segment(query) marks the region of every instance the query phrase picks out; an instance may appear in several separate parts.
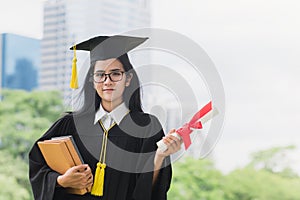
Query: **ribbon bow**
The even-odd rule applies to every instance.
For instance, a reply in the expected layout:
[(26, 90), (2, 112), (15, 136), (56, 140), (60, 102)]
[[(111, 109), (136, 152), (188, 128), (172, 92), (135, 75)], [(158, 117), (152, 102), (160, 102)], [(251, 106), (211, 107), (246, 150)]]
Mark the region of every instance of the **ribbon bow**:
[(191, 134), (193, 130), (190, 128), (196, 129), (200, 129), (202, 128), (202, 124), (200, 120), (205, 115), (212, 110), (212, 103), (211, 101), (207, 104), (196, 113), (189, 122), (184, 124), (182, 127), (175, 131), (181, 136), (181, 137), (185, 146), (185, 149), (188, 149), (191, 144), (191, 140), (190, 135)]

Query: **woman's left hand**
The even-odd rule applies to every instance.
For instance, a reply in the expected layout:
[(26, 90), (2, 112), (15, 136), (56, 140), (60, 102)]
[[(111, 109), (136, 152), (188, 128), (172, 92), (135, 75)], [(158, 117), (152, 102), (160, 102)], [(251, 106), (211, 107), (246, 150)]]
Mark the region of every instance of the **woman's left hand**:
[(161, 157), (166, 157), (174, 153), (175, 153), (181, 149), (182, 140), (177, 138), (177, 137), (170, 135), (176, 131), (175, 129), (171, 129), (168, 134), (164, 137), (163, 136), (163, 141), (167, 146), (167, 150), (163, 152), (158, 149), (157, 148), (156, 156)]
[(164, 138), (163, 136), (163, 141), (167, 146), (167, 150), (163, 152), (158, 148), (156, 151), (155, 157), (154, 160), (154, 167), (153, 180), (153, 184), (154, 184), (158, 176), (160, 169), (165, 158), (170, 155), (180, 150), (182, 142), (182, 140), (177, 138), (177, 137), (170, 135), (176, 131), (177, 130), (173, 129), (169, 131), (169, 132)]
[(175, 132), (175, 129), (173, 129), (169, 131), (169, 132), (164, 138), (163, 136), (163, 141), (167, 146), (168, 149), (167, 150), (163, 152), (158, 148), (156, 151), (155, 157), (154, 160), (154, 168), (153, 183), (156, 181), (159, 171), (165, 158), (170, 155), (180, 150), (182, 142), (182, 140), (181, 140), (176, 137), (171, 135), (171, 134)]

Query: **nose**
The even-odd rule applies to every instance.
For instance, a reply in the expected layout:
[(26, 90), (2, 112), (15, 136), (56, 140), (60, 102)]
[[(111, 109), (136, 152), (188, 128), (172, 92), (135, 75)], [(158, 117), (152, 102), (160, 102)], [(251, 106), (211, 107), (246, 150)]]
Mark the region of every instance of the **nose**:
[(105, 74), (105, 78), (103, 83), (106, 84), (112, 83), (111, 78), (110, 80), (110, 75), (109, 74)]

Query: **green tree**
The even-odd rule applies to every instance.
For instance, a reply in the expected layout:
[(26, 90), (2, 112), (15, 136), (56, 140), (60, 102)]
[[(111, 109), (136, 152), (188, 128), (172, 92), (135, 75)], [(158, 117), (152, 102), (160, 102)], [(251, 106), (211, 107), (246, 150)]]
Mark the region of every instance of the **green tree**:
[(296, 149), (296, 145), (288, 145), (290, 146), (276, 147), (271, 148), (264, 150), (259, 151), (251, 154), (251, 161), (248, 166), (254, 168), (259, 169), (263, 169), (272, 173), (280, 175), (284, 177), (293, 178), (297, 178), (299, 177), (296, 172), (293, 171), (290, 167), (291, 164), (288, 156), (287, 155), (292, 151)]
[(41, 91), (29, 92), (18, 90), (4, 90), (1, 95), (2, 99), (0, 103), (0, 199), (10, 200), (21, 199), (28, 200), (33, 198), (28, 177), (28, 152), (33, 144), (49, 127), (60, 115), (63, 111), (64, 108), (62, 102), (60, 93), (55, 91), (51, 92), (49, 91), (45, 92)]
[[(294, 173), (289, 167), (289, 162), (282, 161), (282, 158), (286, 158), (289, 152), (295, 148), (291, 146), (286, 147), (277, 147), (253, 153), (253, 158), (248, 165), (240, 169), (234, 169), (230, 174), (225, 175), (215, 168), (212, 161), (206, 159), (200, 160), (187, 157), (177, 162), (173, 165), (173, 176), (171, 188), (168, 194), (169, 199), (175, 200), (179, 199), (190, 200), (272, 200), (300, 200), (300, 179), (298, 175), (292, 176)], [(277, 169), (283, 169), (280, 171)]]
[(2, 93), (3, 100), (0, 104), (0, 149), (7, 151), (14, 156), (20, 156), (22, 159), (27, 160), (27, 154), (33, 143), (51, 124), (63, 111), (63, 105), (61, 99), (60, 93), (56, 92), (46, 92), (38, 91), (29, 93), (24, 91), (18, 90), (9, 91), (5, 89)]
[(225, 192), (225, 199), (232, 200), (288, 200), (300, 200), (300, 190), (299, 192), (300, 184), (300, 178), (287, 178), (263, 169), (258, 170), (250, 167), (246, 167), (244, 168), (235, 170), (226, 176), (223, 187)]
[(170, 191), (168, 193), (168, 198), (172, 200), (224, 200), (224, 193), (222, 189), (222, 183), (224, 178), (220, 171), (218, 171), (210, 160), (206, 159), (200, 160), (187, 157), (173, 165), (174, 176), (173, 177)]
[(21, 200), (25, 200), (32, 199), (32, 196), (28, 179), (28, 165), (23, 160), (18, 157), (14, 157), (7, 153), (8, 152), (0, 151), (0, 199), (10, 200), (14, 200), (16, 199)]

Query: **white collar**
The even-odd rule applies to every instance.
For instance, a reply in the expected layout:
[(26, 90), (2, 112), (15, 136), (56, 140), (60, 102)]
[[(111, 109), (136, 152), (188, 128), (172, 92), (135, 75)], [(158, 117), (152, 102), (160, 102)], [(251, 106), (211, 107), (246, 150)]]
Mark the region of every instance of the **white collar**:
[(95, 114), (94, 123), (95, 124), (106, 115), (110, 115), (116, 123), (118, 126), (122, 120), (129, 111), (129, 110), (126, 106), (124, 102), (118, 106), (110, 112), (105, 111), (101, 103), (98, 110)]

